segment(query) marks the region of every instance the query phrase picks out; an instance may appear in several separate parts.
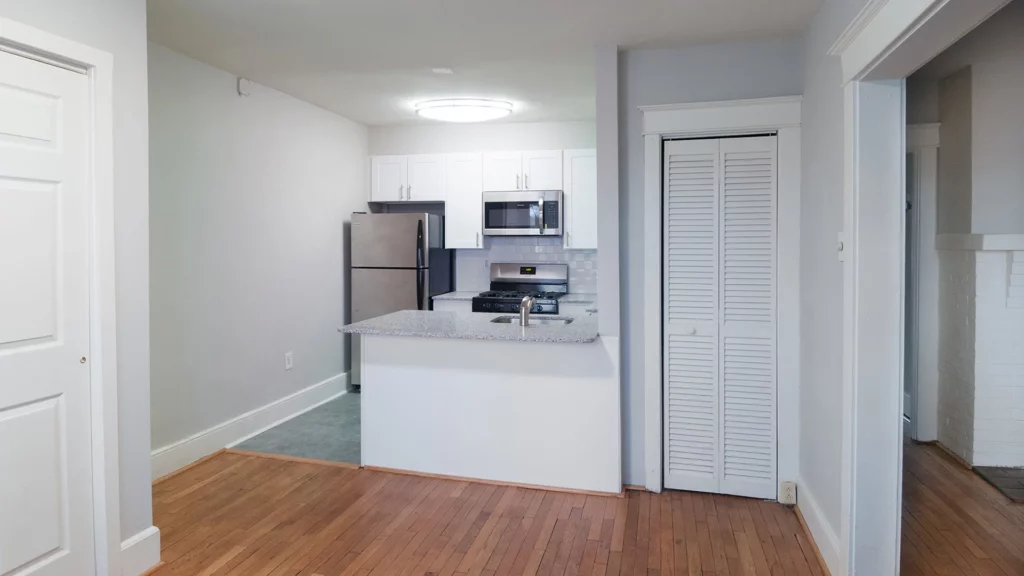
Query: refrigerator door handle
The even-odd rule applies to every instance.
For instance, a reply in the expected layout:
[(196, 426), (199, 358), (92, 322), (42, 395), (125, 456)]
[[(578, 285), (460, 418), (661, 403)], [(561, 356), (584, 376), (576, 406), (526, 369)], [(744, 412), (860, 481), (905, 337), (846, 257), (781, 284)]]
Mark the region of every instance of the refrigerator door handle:
[(424, 256), (423, 252), (424, 234), (424, 224), (422, 219), (417, 222), (416, 251), (416, 268), (424, 268)]
[(416, 288), (417, 306), (417, 310), (425, 310), (424, 303), (424, 270), (420, 267), (417, 271)]

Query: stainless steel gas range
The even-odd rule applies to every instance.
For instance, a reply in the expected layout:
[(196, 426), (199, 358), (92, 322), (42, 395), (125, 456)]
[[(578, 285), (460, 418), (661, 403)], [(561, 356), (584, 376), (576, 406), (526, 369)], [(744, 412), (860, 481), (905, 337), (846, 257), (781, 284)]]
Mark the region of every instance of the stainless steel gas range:
[(524, 297), (530, 296), (536, 299), (530, 313), (557, 315), (559, 311), (559, 299), (568, 293), (568, 266), (563, 264), (491, 264), (490, 277), (490, 290), (482, 293), (472, 299), (472, 312), (505, 313), (518, 313)]

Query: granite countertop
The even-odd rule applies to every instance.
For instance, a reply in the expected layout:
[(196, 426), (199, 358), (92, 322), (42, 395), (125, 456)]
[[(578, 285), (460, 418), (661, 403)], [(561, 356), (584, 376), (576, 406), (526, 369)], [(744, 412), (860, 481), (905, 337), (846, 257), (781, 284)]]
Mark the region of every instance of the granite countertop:
[(553, 343), (592, 343), (598, 339), (598, 328), (596, 317), (577, 317), (571, 324), (550, 326), (530, 325), (524, 329), (518, 325), (518, 318), (511, 324), (491, 323), (492, 318), (508, 314), (469, 313), (442, 311), (415, 311), (406, 310), (341, 327), (338, 332), (368, 335), (480, 340)]
[[(589, 293), (569, 293), (562, 297), (559, 302), (567, 304), (594, 304), (597, 300), (597, 295)], [(456, 291), (432, 297), (436, 301), (471, 301), (473, 297), (479, 295), (480, 291)]]

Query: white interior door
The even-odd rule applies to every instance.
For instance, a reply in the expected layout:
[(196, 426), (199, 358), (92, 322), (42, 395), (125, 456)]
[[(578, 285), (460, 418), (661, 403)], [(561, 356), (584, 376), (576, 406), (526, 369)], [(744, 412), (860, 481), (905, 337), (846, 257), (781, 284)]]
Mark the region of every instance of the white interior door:
[(88, 227), (89, 205), (87, 195), (88, 82), (83, 75), (0, 51), (0, 275), (0, 526), (0, 574), (71, 576), (94, 574), (89, 358)]
[(777, 170), (775, 137), (667, 141), (664, 156), (664, 329), (665, 487), (773, 499), (776, 494), (777, 456), (776, 387), (776, 190)]

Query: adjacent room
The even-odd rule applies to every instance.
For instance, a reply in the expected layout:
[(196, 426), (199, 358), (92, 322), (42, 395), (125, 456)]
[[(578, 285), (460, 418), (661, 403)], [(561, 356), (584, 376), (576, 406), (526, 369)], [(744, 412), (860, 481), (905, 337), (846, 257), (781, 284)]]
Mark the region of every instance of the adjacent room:
[(904, 412), (907, 438), (903, 466), (903, 574), (972, 574), (982, 566), (992, 574), (1024, 574), (1024, 475), (1024, 290), (1024, 122), (1019, 104), (1024, 98), (1024, 1), (1015, 0), (907, 79), (907, 315)]

